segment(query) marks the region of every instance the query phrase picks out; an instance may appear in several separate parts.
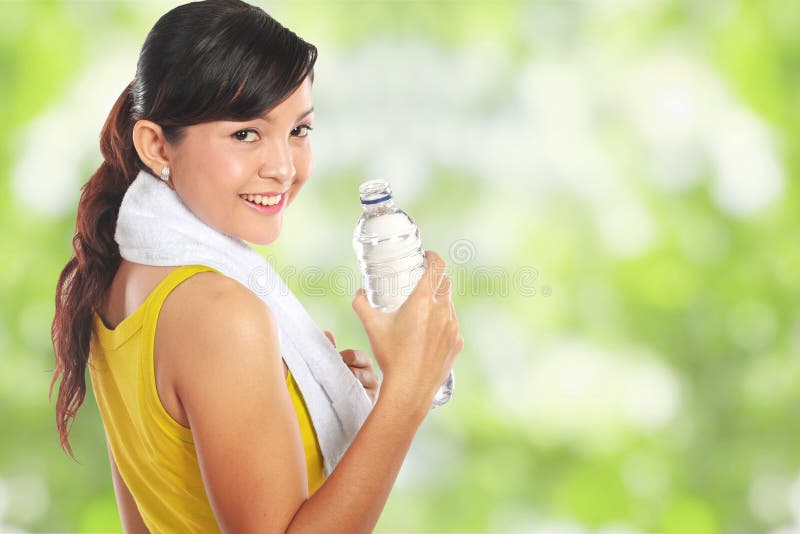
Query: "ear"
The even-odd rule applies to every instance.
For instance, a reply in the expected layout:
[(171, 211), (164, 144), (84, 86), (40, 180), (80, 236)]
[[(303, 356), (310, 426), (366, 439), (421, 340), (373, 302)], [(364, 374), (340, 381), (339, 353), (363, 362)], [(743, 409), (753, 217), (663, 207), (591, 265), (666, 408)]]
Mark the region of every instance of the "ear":
[(170, 165), (170, 160), (167, 142), (162, 129), (157, 123), (143, 119), (137, 121), (133, 128), (133, 142), (140, 159), (148, 167), (158, 176), (163, 168)]

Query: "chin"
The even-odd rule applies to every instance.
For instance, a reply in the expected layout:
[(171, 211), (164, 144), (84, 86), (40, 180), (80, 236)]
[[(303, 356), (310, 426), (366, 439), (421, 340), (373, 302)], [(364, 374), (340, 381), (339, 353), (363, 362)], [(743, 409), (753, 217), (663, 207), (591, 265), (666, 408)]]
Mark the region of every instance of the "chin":
[(245, 239), (245, 241), (247, 241), (253, 244), (258, 245), (268, 245), (272, 243), (277, 239), (275, 238), (272, 238), (268, 239)]
[(267, 245), (275, 241), (275, 237), (271, 237), (248, 235), (244, 235), (240, 237), (243, 241), (256, 245)]
[(267, 245), (272, 243), (276, 241), (280, 234), (269, 233), (260, 235), (256, 234), (242, 236), (242, 239), (250, 243), (258, 245)]

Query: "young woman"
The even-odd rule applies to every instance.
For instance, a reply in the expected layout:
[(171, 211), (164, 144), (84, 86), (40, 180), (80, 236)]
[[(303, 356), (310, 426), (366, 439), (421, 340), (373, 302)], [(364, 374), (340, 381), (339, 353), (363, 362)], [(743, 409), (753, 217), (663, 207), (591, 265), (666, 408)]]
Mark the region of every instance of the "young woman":
[[(85, 396), (87, 366), (103, 420), (117, 500), (125, 532), (369, 532), (374, 528), (412, 440), (463, 346), (442, 258), (427, 250), (428, 267), (414, 292), (399, 310), (386, 314), (372, 309), (361, 291), (352, 301), (384, 376), (377, 401), (336, 468), (325, 478), (316, 435), (302, 396), (281, 355), (275, 315), (248, 287), (204, 265), (150, 266), (123, 260), (114, 236), (121, 200), (140, 169), (162, 177), (194, 214), (216, 230), (258, 244), (272, 243), (279, 235), (284, 214), (310, 176), (312, 158), (308, 135), (313, 121), (312, 82), (317, 50), (259, 9), (238, 0), (211, 0), (178, 6), (159, 19), (144, 41), (134, 79), (114, 105), (101, 134), (102, 165), (84, 186), (78, 209), (73, 255), (58, 279), (52, 335), (57, 363), (53, 383), (60, 377), (56, 412), (62, 447), (72, 456), (67, 430)], [(374, 400), (379, 383), (364, 351), (341, 351), (341, 355)], [(251, 194), (286, 196), (278, 213), (264, 214), (242, 200)]]

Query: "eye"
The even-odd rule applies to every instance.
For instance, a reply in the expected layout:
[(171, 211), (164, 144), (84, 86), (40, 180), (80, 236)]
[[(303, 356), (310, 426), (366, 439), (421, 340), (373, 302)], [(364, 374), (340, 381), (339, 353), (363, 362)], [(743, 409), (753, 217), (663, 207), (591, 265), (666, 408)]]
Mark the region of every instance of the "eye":
[(253, 140), (247, 141), (246, 139), (248, 133), (258, 134), (257, 130), (249, 129), (246, 129), (235, 132), (233, 135), (237, 140), (246, 142), (247, 143), (251, 143), (255, 141)]
[[(292, 134), (297, 137), (307, 137), (310, 131), (314, 130), (310, 125), (304, 124), (299, 126), (292, 130)], [(305, 133), (299, 133), (303, 131)]]

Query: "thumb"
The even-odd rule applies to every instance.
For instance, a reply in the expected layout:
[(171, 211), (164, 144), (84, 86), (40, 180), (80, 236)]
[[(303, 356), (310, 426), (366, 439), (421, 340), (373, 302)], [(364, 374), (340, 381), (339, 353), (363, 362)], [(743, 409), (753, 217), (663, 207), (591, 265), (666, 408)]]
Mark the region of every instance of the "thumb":
[(354, 298), (352, 302), (352, 306), (355, 312), (362, 322), (363, 323), (368, 315), (372, 308), (366, 296), (366, 294), (363, 288), (359, 288), (356, 292)]

